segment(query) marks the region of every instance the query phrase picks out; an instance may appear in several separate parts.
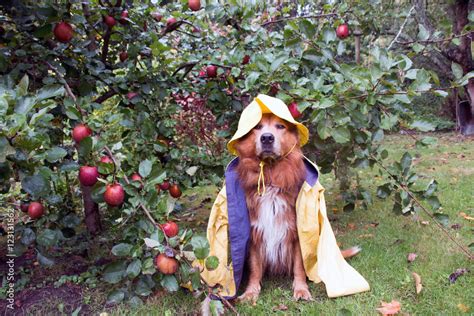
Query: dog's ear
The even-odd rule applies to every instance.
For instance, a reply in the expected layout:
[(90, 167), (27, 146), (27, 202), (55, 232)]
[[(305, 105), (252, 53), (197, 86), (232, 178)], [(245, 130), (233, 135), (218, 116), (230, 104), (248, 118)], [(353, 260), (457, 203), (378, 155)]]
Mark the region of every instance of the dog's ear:
[(243, 158), (256, 157), (255, 134), (251, 131), (243, 137), (239, 139), (238, 140), (235, 144), (234, 146), (236, 150), (239, 157)]

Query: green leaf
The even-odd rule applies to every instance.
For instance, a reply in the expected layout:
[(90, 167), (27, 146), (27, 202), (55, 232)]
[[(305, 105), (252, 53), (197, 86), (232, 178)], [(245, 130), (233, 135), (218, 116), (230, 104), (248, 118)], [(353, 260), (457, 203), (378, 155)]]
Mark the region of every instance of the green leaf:
[(29, 79), (28, 75), (25, 74), (19, 83), (16, 88), (17, 96), (24, 96), (27, 94), (29, 85)]
[(343, 126), (340, 126), (332, 130), (331, 131), (331, 135), (336, 142), (339, 143), (345, 143), (349, 142), (351, 138), (351, 134), (348, 128), (347, 128)]
[(320, 138), (324, 140), (325, 139), (326, 139), (331, 135), (330, 133), (331, 129), (329, 125), (328, 124), (327, 120), (324, 120), (320, 122), (317, 127), (317, 132)]
[(36, 240), (36, 235), (34, 231), (30, 228), (27, 228), (23, 230), (21, 240), (20, 240), (23, 245), (27, 246), (29, 245)]
[(61, 171), (68, 172), (75, 171), (79, 170), (79, 164), (75, 161), (66, 161), (62, 163), (59, 168)]
[(425, 200), (430, 204), (430, 205), (433, 209), (434, 210), (438, 210), (441, 206), (441, 204), (437, 196), (431, 196)]
[(279, 68), (284, 62), (288, 60), (288, 55), (284, 54), (281, 55), (275, 58), (272, 62), (270, 67), (270, 71), (273, 72)]
[(447, 91), (441, 90), (434, 90), (433, 92), (436, 96), (447, 97), (449, 95)]
[(400, 165), (401, 165), (403, 171), (406, 172), (408, 171), (411, 166), (412, 162), (412, 156), (407, 152), (405, 152), (402, 157), (400, 161)]
[(337, 103), (332, 99), (328, 98), (324, 98), (314, 104), (313, 107), (313, 108), (318, 109), (324, 109), (329, 108), (335, 105)]
[(459, 79), (463, 77), (463, 71), (462, 66), (454, 62), (452, 62), (451, 67), (453, 74), (455, 78), (455, 79)]
[(336, 38), (336, 34), (333, 28), (329, 27), (328, 27), (323, 30), (323, 39), (325, 42), (327, 44), (335, 40)]
[(434, 218), (444, 226), (447, 227), (449, 224), (449, 216), (446, 214), (437, 212), (433, 214)]
[(9, 144), (8, 140), (4, 137), (0, 137), (0, 163), (2, 163), (6, 161), (6, 157), (10, 155), (15, 154), (15, 149)]
[(53, 163), (63, 158), (67, 155), (67, 151), (63, 148), (57, 146), (50, 149), (46, 152), (46, 160), (51, 163)]
[(468, 15), (468, 18), (470, 22), (474, 22), (474, 11), (470, 11)]
[(47, 99), (58, 96), (63, 95), (65, 91), (63, 86), (61, 85), (50, 85), (44, 87), (38, 91), (36, 96), (39, 101)]
[(410, 128), (416, 129), (423, 132), (434, 131), (436, 126), (433, 124), (427, 121), (421, 120), (416, 120), (410, 124)]
[(49, 195), (50, 189), (50, 184), (42, 175), (38, 174), (37, 175), (25, 177), (22, 181), (22, 189), (27, 193), (31, 195), (35, 199), (45, 196)]
[(144, 161), (140, 162), (139, 169), (139, 174), (144, 178), (145, 178), (150, 174), (153, 165), (151, 161), (147, 159), (148, 160), (142, 160)]
[(174, 292), (178, 290), (179, 288), (179, 286), (176, 277), (173, 275), (165, 275), (161, 281), (160, 284), (169, 292)]
[(127, 266), (126, 261), (117, 261), (109, 264), (104, 268), (103, 275), (103, 279), (107, 282), (113, 284), (115, 284), (121, 281), (125, 275)]
[(134, 289), (134, 291), (137, 295), (142, 296), (147, 296), (151, 294), (152, 292), (150, 287), (152, 286), (150, 285), (149, 285), (145, 276), (143, 276), (139, 278), (139, 279), (136, 283)]
[(202, 260), (206, 258), (209, 254), (209, 244), (207, 238), (200, 236), (193, 236), (193, 237), (189, 243), (193, 246), (193, 250), (197, 259), (201, 259)]
[(20, 114), (27, 115), (31, 110), (34, 106), (36, 102), (36, 98), (32, 97), (23, 97), (18, 100), (15, 106), (15, 110), (14, 108), (15, 113)]
[(126, 274), (128, 278), (132, 279), (136, 277), (140, 274), (141, 268), (141, 261), (138, 259), (134, 259), (128, 266), (126, 272)]
[(427, 40), (430, 36), (430, 34), (428, 30), (421, 24), (417, 25), (419, 26), (418, 39), (422, 41), (423, 41)]
[(436, 190), (437, 190), (438, 184), (436, 180), (431, 180), (427, 186), (424, 193), (422, 194), (426, 197), (429, 197), (433, 195)]
[(2, 96), (0, 96), (0, 119), (1, 117), (3, 121), (4, 116), (5, 117), (8, 110), (9, 105), (7, 100)]
[(111, 249), (113, 255), (121, 257), (129, 255), (133, 245), (126, 243), (121, 243), (116, 245)]
[(224, 315), (225, 310), (224, 307), (223, 303), (219, 300), (211, 300), (209, 304), (210, 311), (212, 316), (215, 316)]
[(42, 246), (46, 248), (48, 248), (56, 245), (59, 239), (59, 237), (57, 231), (49, 229), (45, 229), (37, 235), (37, 243)]
[(257, 80), (260, 76), (260, 73), (258, 72), (253, 71), (248, 74), (245, 80), (245, 90), (247, 91), (251, 89), (254, 85)]
[(37, 254), (37, 259), (40, 264), (44, 266), (50, 267), (54, 265), (55, 263), (56, 262), (52, 259), (45, 256), (38, 251)]
[(398, 115), (393, 115), (389, 113), (386, 114), (384, 113), (381, 120), (380, 127), (381, 128), (385, 130), (390, 130), (397, 124), (398, 120)]
[(150, 258), (146, 258), (143, 263), (141, 268), (142, 274), (149, 275), (154, 274), (156, 271), (153, 260), (153, 258), (149, 257)]
[(92, 150), (93, 142), (91, 137), (85, 137), (87, 138), (82, 139), (78, 147), (78, 151), (80, 158), (87, 160)]
[(308, 20), (305, 19), (300, 21), (299, 26), (301, 30), (305, 35), (308, 39), (312, 39), (314, 36), (316, 32), (316, 29), (314, 25)]
[(386, 183), (386, 184), (379, 186), (377, 188), (376, 194), (378, 198), (384, 199), (388, 197), (391, 193), (391, 191), (390, 184)]
[(421, 147), (425, 147), (430, 146), (437, 144), (437, 138), (428, 136), (429, 137), (425, 137), (420, 140), (419, 139), (416, 143), (417, 148)]
[(210, 256), (206, 258), (205, 264), (206, 268), (208, 271), (212, 271), (216, 269), (218, 269), (217, 268), (219, 264), (219, 259), (215, 256)]
[(124, 291), (120, 290), (113, 290), (112, 293), (111, 291), (107, 297), (106, 304), (109, 305), (113, 305), (121, 303), (124, 299), (125, 298), (125, 294)]

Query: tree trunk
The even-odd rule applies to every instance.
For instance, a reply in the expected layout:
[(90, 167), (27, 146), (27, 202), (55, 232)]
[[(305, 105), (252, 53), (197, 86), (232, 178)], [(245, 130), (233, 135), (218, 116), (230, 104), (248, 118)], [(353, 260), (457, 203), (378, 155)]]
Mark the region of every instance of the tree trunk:
[(92, 187), (88, 186), (81, 185), (81, 189), (83, 198), (85, 222), (88, 232), (93, 235), (96, 235), (102, 231), (102, 227), (100, 219), (100, 216), (98, 204), (92, 200)]

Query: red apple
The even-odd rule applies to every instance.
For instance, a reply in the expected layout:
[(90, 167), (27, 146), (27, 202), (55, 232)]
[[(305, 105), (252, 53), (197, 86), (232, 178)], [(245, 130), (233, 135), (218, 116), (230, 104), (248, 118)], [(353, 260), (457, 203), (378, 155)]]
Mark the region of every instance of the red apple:
[(201, 9), (201, 7), (200, 0), (188, 0), (188, 7), (193, 11), (197, 11)]
[(86, 125), (81, 123), (75, 126), (72, 132), (72, 136), (73, 140), (77, 143), (80, 143), (83, 139), (92, 135), (92, 130)]
[(70, 41), (72, 39), (73, 35), (73, 31), (72, 27), (69, 23), (65, 22), (60, 22), (55, 25), (53, 32), (55, 37), (59, 42), (66, 43)]
[(105, 155), (100, 158), (100, 162), (104, 163), (108, 163), (113, 164), (113, 160), (108, 156)]
[(118, 206), (122, 204), (124, 200), (125, 194), (125, 193), (122, 186), (118, 183), (113, 183), (115, 184), (108, 184), (106, 187), (106, 191), (104, 192), (104, 196), (103, 196), (106, 203), (111, 206)]
[(155, 12), (151, 13), (152, 17), (158, 22), (160, 22), (162, 18), (162, 15), (158, 12)]
[(293, 102), (288, 105), (288, 107), (290, 112), (293, 117), (293, 118), (297, 119), (298, 118), (302, 115), (299, 111), (298, 106), (296, 102)]
[(172, 184), (169, 189), (169, 193), (172, 197), (177, 198), (179, 198), (182, 194), (182, 193), (178, 185), (176, 184)]
[(27, 213), (28, 211), (29, 203), (27, 202), (23, 202), (20, 204), (20, 208), (22, 212)]
[(210, 66), (207, 66), (206, 70), (207, 76), (211, 78), (215, 78), (217, 75), (217, 66), (213, 65), (208, 65)]
[(38, 202), (31, 202), (28, 207), (28, 215), (29, 215), (31, 219), (37, 219), (41, 217), (44, 213), (44, 208), (42, 204)]
[(119, 21), (122, 25), (126, 24), (128, 22), (127, 20), (128, 16), (128, 12), (129, 11), (125, 10), (121, 12), (121, 17)]
[(170, 221), (162, 225), (161, 226), (162, 230), (163, 230), (167, 237), (173, 237), (177, 235), (179, 230), (179, 228), (177, 224), (174, 222)]
[(81, 166), (79, 170), (79, 180), (83, 186), (93, 186), (97, 181), (98, 175), (99, 177), (98, 168), (94, 166)]
[(131, 100), (139, 95), (138, 94), (137, 92), (128, 92), (126, 96), (128, 100)]
[(245, 55), (243, 58), (242, 63), (244, 65), (248, 64), (250, 60), (250, 56), (249, 55)]
[(160, 184), (160, 188), (163, 190), (168, 190), (170, 187), (170, 183), (168, 181), (164, 181), (164, 182)]
[(142, 179), (142, 177), (137, 173), (133, 173), (131, 177), (132, 181), (141, 181)]
[(109, 15), (106, 15), (104, 18), (104, 22), (109, 28), (113, 28), (111, 27), (115, 26), (116, 22), (115, 18)]
[(338, 38), (343, 39), (347, 38), (349, 35), (349, 28), (347, 24), (342, 24), (338, 26), (336, 30), (336, 34)]
[(173, 24), (177, 22), (177, 19), (173, 17), (169, 18), (168, 18), (166, 22), (167, 26), (171, 26)]
[(173, 258), (169, 257), (164, 254), (160, 254), (155, 257), (154, 262), (155, 268), (159, 270), (161, 273), (166, 274), (173, 274), (178, 270), (179, 264), (177, 260)]
[(121, 62), (123, 62), (128, 59), (128, 53), (124, 51), (120, 53), (119, 56)]
[(199, 75), (197, 75), (201, 78), (205, 78), (207, 75), (206, 70), (200, 70)]

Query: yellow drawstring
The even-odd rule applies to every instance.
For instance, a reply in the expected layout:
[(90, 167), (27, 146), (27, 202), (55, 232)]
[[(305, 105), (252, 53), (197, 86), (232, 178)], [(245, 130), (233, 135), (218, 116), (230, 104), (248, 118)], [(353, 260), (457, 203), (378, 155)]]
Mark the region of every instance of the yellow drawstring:
[[(263, 169), (265, 164), (263, 160), (261, 160), (259, 165), (260, 167), (260, 171), (257, 185), (257, 189), (258, 195), (262, 196), (263, 195), (265, 194), (266, 190), (264, 175), (264, 171)], [(294, 149), (297, 143), (295, 141), (295, 144), (293, 146), (282, 158), (286, 158)], [(261, 183), (262, 181), (262, 188), (263, 188), (262, 192), (260, 191)]]
[[(260, 172), (258, 180), (258, 185), (257, 190), (259, 195), (262, 196), (264, 193), (265, 195), (266, 188), (265, 186), (264, 173), (263, 169), (264, 165), (264, 161), (262, 160), (259, 165), (260, 167)], [(263, 192), (260, 192), (260, 182), (262, 182), (263, 186)]]

